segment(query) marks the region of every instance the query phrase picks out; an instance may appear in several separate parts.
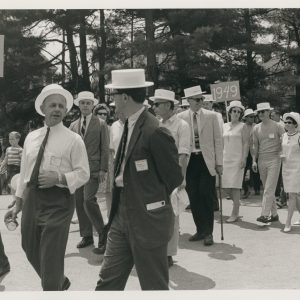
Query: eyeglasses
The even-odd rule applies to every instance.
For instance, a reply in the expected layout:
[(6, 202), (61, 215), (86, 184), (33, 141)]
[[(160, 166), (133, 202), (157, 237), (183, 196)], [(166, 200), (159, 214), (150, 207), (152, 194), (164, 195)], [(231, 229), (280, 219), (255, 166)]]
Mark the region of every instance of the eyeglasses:
[(241, 113), (241, 111), (240, 110), (236, 110), (232, 109), (231, 112), (236, 113)]
[(100, 115), (107, 116), (107, 113), (97, 113), (97, 115)]
[(260, 114), (261, 113), (264, 113), (268, 110), (261, 110), (256, 113)]
[(166, 102), (157, 102), (152, 105), (156, 107), (157, 107), (161, 104), (168, 103)]
[(285, 121), (284, 124), (295, 124), (291, 121)]

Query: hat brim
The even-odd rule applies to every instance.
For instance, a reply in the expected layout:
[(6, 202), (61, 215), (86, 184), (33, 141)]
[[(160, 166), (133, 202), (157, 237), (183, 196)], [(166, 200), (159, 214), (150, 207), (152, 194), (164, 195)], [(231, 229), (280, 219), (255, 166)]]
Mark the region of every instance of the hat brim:
[(158, 100), (163, 100), (172, 102), (176, 105), (180, 103), (179, 102), (178, 100), (165, 97), (158, 97), (152, 96), (154, 97), (149, 97), (149, 99), (155, 103), (159, 102), (163, 102), (164, 101), (160, 101)]
[(87, 98), (82, 97), (74, 99), (74, 104), (77, 106), (79, 106), (79, 102), (82, 100), (91, 100), (93, 101), (93, 105), (95, 106), (99, 103), (98, 99), (94, 98)]
[(248, 116), (253, 116), (251, 115), (256, 116), (256, 113), (254, 112), (252, 113), (251, 113), (243, 115), (243, 119), (244, 118)]
[(194, 96), (205, 94), (208, 92), (204, 91), (203, 92), (199, 92), (192, 94), (188, 96), (182, 97), (182, 99), (186, 99), (190, 98)]
[(141, 88), (145, 88), (151, 86), (155, 85), (153, 84), (155, 83), (146, 81), (143, 85), (124, 86), (120, 85), (109, 84), (105, 85), (105, 88), (108, 89), (128, 89)]
[(292, 118), (297, 124), (299, 129), (300, 129), (300, 116), (298, 120), (297, 119), (297, 118), (290, 113), (285, 113), (283, 116), (283, 121), (285, 122), (288, 117)]
[(38, 114), (42, 115), (40, 116), (45, 116), (45, 115), (41, 110), (41, 108), (40, 108), (44, 101), (47, 97), (54, 94), (58, 94), (62, 96), (66, 99), (66, 104), (67, 112), (69, 112), (73, 106), (73, 98), (72, 94), (68, 91), (64, 89), (51, 89), (51, 90), (41, 93), (38, 95), (35, 101), (35, 108)]
[(245, 107), (243, 106), (229, 106), (231, 105), (227, 106), (226, 110), (227, 110), (228, 113), (229, 111), (229, 110), (235, 107), (238, 108), (240, 108), (242, 111), (243, 113), (245, 111)]
[(253, 112), (257, 113), (259, 111), (266, 110), (270, 111), (274, 109), (272, 108), (260, 108), (262, 109), (257, 109)]

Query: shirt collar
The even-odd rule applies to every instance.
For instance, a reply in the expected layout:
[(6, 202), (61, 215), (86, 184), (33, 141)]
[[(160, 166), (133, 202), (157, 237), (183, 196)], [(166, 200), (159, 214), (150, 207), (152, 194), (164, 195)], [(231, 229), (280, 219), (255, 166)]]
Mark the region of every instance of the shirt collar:
[[(61, 122), (55, 125), (50, 127), (50, 132), (54, 132), (59, 130), (64, 127), (63, 123)], [(47, 130), (48, 126), (45, 124), (44, 126), (45, 130)]]
[(128, 118), (128, 125), (129, 127), (134, 126), (134, 125), (144, 110), (145, 109), (143, 106), (142, 108), (133, 114)]
[[(196, 110), (196, 112), (199, 116), (201, 112), (201, 107), (197, 112)], [(195, 112), (191, 110), (192, 109), (188, 109), (190, 110), (190, 115), (193, 115)]]
[[(92, 113), (90, 113), (90, 114), (86, 116), (86, 121), (89, 122), (92, 117)], [(84, 119), (84, 116), (81, 116), (82, 120)]]
[(163, 124), (173, 123), (177, 118), (177, 115), (175, 114), (174, 113), (171, 117), (164, 122), (162, 121)]

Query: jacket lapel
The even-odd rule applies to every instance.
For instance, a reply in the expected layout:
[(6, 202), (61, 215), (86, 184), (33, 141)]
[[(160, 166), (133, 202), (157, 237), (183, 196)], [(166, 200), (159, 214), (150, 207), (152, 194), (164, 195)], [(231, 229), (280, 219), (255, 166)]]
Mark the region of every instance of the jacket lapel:
[(93, 115), (92, 116), (87, 128), (86, 129), (84, 137), (84, 140), (86, 140), (87, 136), (89, 136), (90, 133), (93, 128), (96, 124), (97, 120), (97, 117)]
[(205, 124), (206, 118), (206, 116), (204, 112), (203, 113), (203, 109), (200, 109), (200, 113), (199, 116), (200, 120), (199, 129), (199, 133), (200, 135)]

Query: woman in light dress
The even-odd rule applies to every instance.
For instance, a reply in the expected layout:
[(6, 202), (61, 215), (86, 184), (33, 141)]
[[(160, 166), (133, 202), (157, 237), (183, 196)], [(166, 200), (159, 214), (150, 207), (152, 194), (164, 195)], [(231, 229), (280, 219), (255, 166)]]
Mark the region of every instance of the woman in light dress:
[(300, 118), (299, 113), (293, 112), (284, 114), (283, 119), (285, 124), (285, 128), (286, 132), (282, 135), (282, 171), (283, 183), (285, 192), (289, 194), (288, 207), (288, 213), (284, 229), (282, 230), (285, 232), (291, 232), (291, 220), (296, 206), (300, 213), (300, 184), (299, 180), (300, 176), (300, 135), (299, 131), (300, 127)]
[(223, 124), (223, 140), (224, 144), (223, 155), (223, 167), (222, 186), (227, 192), (230, 197), (233, 201), (233, 207), (231, 216), (225, 221), (229, 223), (236, 222), (239, 216), (240, 199), (244, 170), (249, 149), (249, 135), (245, 124), (241, 121), (243, 113), (245, 109), (240, 101), (231, 101), (230, 105), (227, 108), (228, 113), (230, 118), (230, 122)]

